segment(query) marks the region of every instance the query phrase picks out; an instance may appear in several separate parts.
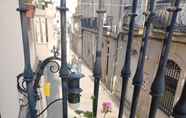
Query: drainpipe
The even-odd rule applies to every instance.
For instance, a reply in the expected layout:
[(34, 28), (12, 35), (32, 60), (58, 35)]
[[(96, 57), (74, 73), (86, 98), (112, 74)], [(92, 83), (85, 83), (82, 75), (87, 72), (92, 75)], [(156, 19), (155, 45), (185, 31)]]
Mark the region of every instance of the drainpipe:
[(145, 58), (148, 45), (149, 35), (151, 31), (152, 25), (152, 21), (155, 14), (154, 11), (155, 4), (155, 0), (149, 0), (148, 3), (149, 7), (147, 9), (149, 10), (145, 13), (143, 13), (147, 16), (144, 26), (144, 33), (142, 39), (142, 43), (141, 45), (139, 58), (136, 72), (133, 79), (134, 90), (133, 94), (131, 110), (130, 114), (130, 118), (135, 118), (137, 107), (139, 99), (139, 98), (141, 87), (143, 84), (144, 74), (144, 70)]
[(124, 107), (124, 103), (126, 98), (126, 94), (128, 82), (129, 79), (131, 74), (130, 66), (131, 62), (131, 52), (133, 39), (133, 35), (135, 22), (135, 17), (137, 16), (136, 12), (137, 8), (137, 4), (138, 0), (133, 0), (132, 7), (132, 14), (130, 14), (131, 18), (129, 26), (128, 39), (126, 52), (124, 65), (122, 70), (121, 75), (123, 79), (122, 84), (121, 96), (120, 101), (119, 113), (118, 118), (122, 118), (123, 116)]
[(96, 59), (93, 72), (94, 74), (93, 73), (94, 77), (94, 91), (93, 106), (93, 118), (96, 118), (97, 114), (98, 99), (99, 91), (99, 86), (102, 73), (101, 70), (102, 72), (101, 61), (101, 54), (102, 46), (103, 30), (103, 16), (105, 12), (105, 10), (103, 10), (103, 0), (99, 0), (99, 4), (97, 12), (98, 14), (98, 34), (96, 48)]
[(67, 66), (67, 48), (66, 31), (66, 13), (68, 9), (67, 7), (66, 9), (66, 0), (61, 0), (60, 5), (61, 6), (57, 9), (60, 11), (61, 27), (61, 65), (60, 74), (62, 86), (62, 91), (63, 99), (62, 104), (63, 114), (63, 118), (68, 118), (68, 102), (67, 104), (68, 98), (68, 81), (69, 73), (68, 69), (69, 70)]
[(24, 71), (23, 75), (24, 79), (26, 82), (27, 91), (28, 99), (29, 111), (27, 115), (28, 118), (36, 118), (36, 112), (37, 114), (36, 105), (36, 101), (37, 101), (36, 97), (36, 93), (33, 86), (34, 79), (33, 78), (33, 72), (31, 67), (30, 54), (29, 40), (28, 35), (28, 31), (27, 33), (29, 20), (26, 16), (26, 13), (28, 10), (23, 1), (24, 0), (19, 0), (19, 8), (16, 10), (20, 12), (21, 27), (22, 31), (23, 50), (24, 52)]
[(172, 12), (172, 16), (171, 21), (169, 26), (167, 27), (162, 49), (161, 54), (159, 65), (156, 75), (151, 87), (151, 91), (150, 93), (152, 97), (151, 105), (150, 109), (149, 118), (155, 118), (157, 110), (159, 107), (160, 102), (160, 98), (163, 96), (165, 89), (165, 79), (164, 79), (166, 68), (168, 57), (168, 55), (170, 51), (171, 43), (174, 30), (178, 13), (178, 12), (182, 10), (179, 8), (180, 0), (176, 0), (173, 8), (168, 9), (169, 12)]

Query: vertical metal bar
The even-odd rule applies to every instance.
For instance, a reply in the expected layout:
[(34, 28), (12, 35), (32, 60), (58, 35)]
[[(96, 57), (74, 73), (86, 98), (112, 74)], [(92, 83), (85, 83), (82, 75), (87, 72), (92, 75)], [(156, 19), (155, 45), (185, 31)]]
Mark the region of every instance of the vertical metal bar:
[(94, 91), (93, 106), (93, 117), (96, 118), (97, 114), (98, 99), (99, 91), (99, 87), (102, 71), (101, 73), (102, 68), (101, 63), (101, 54), (102, 46), (103, 30), (103, 16), (105, 12), (103, 9), (103, 0), (99, 0), (99, 4), (97, 12), (98, 14), (98, 33), (96, 48), (96, 58), (94, 66)]
[(66, 42), (67, 44), (66, 37), (66, 12), (68, 9), (66, 7), (66, 0), (61, 0), (60, 5), (60, 7), (58, 8), (60, 11), (61, 27), (61, 65), (60, 74), (62, 85), (62, 93), (63, 99), (62, 103), (63, 107), (62, 105), (63, 111), (63, 118), (68, 118), (68, 78), (69, 74), (67, 66), (67, 46)]
[[(120, 0), (120, 5), (118, 17), (119, 16), (118, 18), (120, 22), (121, 21), (123, 17), (123, 15), (124, 9), (123, 11), (124, 7), (123, 4), (124, 6), (124, 0)], [(111, 4), (112, 4), (112, 3), (111, 2)]]
[(149, 0), (148, 2), (149, 8), (148, 6), (148, 11), (144, 14), (147, 15), (147, 18), (144, 25), (144, 33), (142, 38), (142, 42), (140, 50), (140, 54), (139, 58), (136, 72), (133, 79), (134, 90), (133, 94), (131, 110), (130, 114), (130, 118), (135, 118), (138, 102), (139, 97), (142, 84), (143, 84), (143, 80), (144, 68), (146, 52), (148, 45), (149, 35), (151, 30), (153, 17), (155, 13), (154, 14), (155, 0)]
[(165, 89), (165, 78), (164, 80), (166, 66), (167, 64), (168, 56), (170, 49), (172, 37), (175, 26), (176, 21), (178, 13), (179, 10), (180, 12), (179, 3), (180, 5), (180, 0), (176, 0), (174, 6), (174, 7), (175, 8), (168, 10), (172, 12), (172, 16), (170, 24), (167, 28), (166, 31), (165, 38), (163, 44), (163, 46), (160, 59), (159, 66), (156, 74), (155, 79), (152, 84), (151, 88), (151, 92), (150, 93), (152, 97), (151, 105), (150, 109), (149, 118), (155, 118), (157, 110), (159, 106), (161, 96), (163, 96)]
[(17, 9), (20, 13), (21, 26), (22, 32), (23, 47), (24, 51), (24, 79), (26, 82), (28, 98), (29, 109), (29, 113), (27, 115), (28, 118), (30, 117), (32, 118), (36, 118), (36, 115), (37, 111), (35, 107), (36, 107), (36, 95), (35, 91), (33, 87), (33, 72), (31, 67), (30, 56), (29, 40), (28, 35), (28, 31), (27, 33), (28, 27), (28, 18), (26, 17), (26, 13), (27, 11), (26, 6), (25, 6), (23, 1), (21, 0), (19, 0), (19, 8)]
[(46, 36), (46, 42), (47, 44), (49, 40), (48, 31), (48, 21), (46, 17), (45, 20), (45, 26), (46, 30), (45, 28)]
[(125, 99), (126, 97), (126, 93), (129, 77), (130, 79), (131, 69), (130, 71), (131, 56), (131, 52), (133, 39), (133, 35), (135, 22), (135, 18), (137, 15), (136, 13), (138, 0), (133, 0), (132, 7), (132, 11), (131, 18), (129, 26), (128, 39), (126, 52), (124, 65), (121, 73), (123, 79), (122, 84), (122, 86), (120, 105), (118, 118), (122, 118), (123, 114), (124, 106)]
[(174, 108), (173, 113), (174, 118), (186, 118), (186, 82), (185, 82), (181, 97), (180, 98)]

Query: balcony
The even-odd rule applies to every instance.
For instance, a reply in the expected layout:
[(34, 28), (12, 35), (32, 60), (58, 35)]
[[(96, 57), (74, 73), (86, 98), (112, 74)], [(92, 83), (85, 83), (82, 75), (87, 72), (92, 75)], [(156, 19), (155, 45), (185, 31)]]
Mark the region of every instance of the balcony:
[[(128, 23), (122, 22), (122, 29), (119, 33), (115, 33), (112, 28), (112, 21), (114, 17), (110, 16), (105, 21), (102, 0), (100, 0), (100, 5), (97, 12), (98, 17), (71, 17), (73, 22), (68, 22), (66, 14), (67, 14), (66, 2), (62, 0), (60, 6), (57, 10), (51, 8), (56, 8), (55, 6), (43, 9), (36, 9), (35, 17), (28, 17), (27, 13), (30, 10), (23, 4), (19, 4), (20, 19), (15, 21), (20, 23), (20, 27), (16, 29), (6, 29), (6, 25), (13, 19), (10, 14), (3, 15), (1, 24), (4, 28), (1, 35), (5, 39), (7, 48), (4, 47), (4, 41), (2, 47), (2, 52), (5, 53), (4, 48), (8, 52), (5, 59), (3, 55), (2, 70), (3, 78), (8, 78), (2, 80), (2, 101), (0, 117), (12, 117), (10, 111), (19, 109), (19, 118), (55, 118), (59, 117), (66, 118), (80, 117), (103, 118), (121, 118), (125, 117), (136, 118), (167, 118), (171, 117), (178, 118), (185, 118), (186, 114), (185, 110), (186, 104), (186, 85), (185, 80), (186, 64), (185, 60), (186, 56), (183, 50), (186, 50), (185, 35), (184, 28), (179, 30), (181, 24), (184, 24), (183, 18), (185, 11), (180, 12), (178, 0), (173, 4), (167, 4), (166, 0), (165, 2), (158, 2), (156, 9), (152, 0), (150, 6), (144, 14), (146, 18), (143, 27), (136, 27), (136, 23), (140, 22), (137, 16), (143, 14), (137, 14), (138, 6), (137, 0), (132, 1), (131, 9), (128, 14)], [(17, 31), (22, 34), (12, 45), (8, 42), (15, 38), (7, 34), (12, 30)], [(17, 77), (17, 83), (11, 78), (16, 78), (16, 74), (11, 71), (19, 70), (20, 74)], [(24, 42), (19, 42), (20, 51), (14, 47), (20, 39)], [(11, 52), (20, 52), (23, 46), (22, 55), (15, 54)], [(174, 6), (167, 12), (164, 10), (169, 6)], [(16, 101), (17, 105), (8, 105)], [(182, 8), (185, 4), (181, 4), (180, 7)], [(18, 91), (18, 96), (14, 95)], [(13, 27), (16, 25), (10, 23)], [(17, 116), (14, 111), (13, 115)], [(59, 13), (59, 17), (55, 14)], [(12, 18), (5, 17), (7, 15)], [(7, 20), (3, 20), (4, 16)]]

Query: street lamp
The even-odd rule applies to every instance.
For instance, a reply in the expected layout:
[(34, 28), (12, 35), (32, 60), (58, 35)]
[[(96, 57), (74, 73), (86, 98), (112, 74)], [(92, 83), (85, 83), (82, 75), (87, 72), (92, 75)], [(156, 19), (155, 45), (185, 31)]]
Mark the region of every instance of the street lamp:
[(69, 103), (74, 104), (80, 103), (80, 94), (82, 91), (82, 89), (80, 87), (80, 79), (84, 76), (82, 74), (73, 72), (70, 74), (68, 85), (69, 90), (68, 99)]
[[(34, 79), (33, 83), (32, 84), (32, 88), (29, 88), (33, 90), (32, 95), (33, 95), (33, 92), (35, 96), (27, 96), (29, 101), (30, 97), (34, 97), (35, 99), (34, 103), (31, 101), (33, 104), (36, 104), (37, 100), (40, 100), (39, 94), (37, 90), (38, 89), (40, 88), (40, 82), (41, 78), (44, 74), (45, 67), (46, 68), (49, 64), (50, 70), (52, 73), (56, 73), (59, 72), (60, 68), (59, 61), (61, 61), (61, 59), (55, 55), (59, 54), (58, 50), (57, 49), (54, 53), (54, 56), (46, 58), (45, 60), (39, 62), (39, 63), (37, 66), (36, 71), (33, 77)], [(68, 92), (66, 97), (68, 97), (68, 102), (74, 105), (79, 104), (80, 102), (80, 94), (82, 91), (82, 89), (80, 87), (80, 79), (84, 76), (80, 73), (76, 72), (72, 72), (72, 70), (71, 65), (67, 65), (66, 71), (70, 72), (69, 73), (69, 75), (67, 78), (67, 88), (69, 92)], [(23, 86), (20, 83), (20, 78), (25, 76), (24, 75), (23, 73), (22, 73), (17, 76), (18, 80), (17, 79), (18, 83), (17, 87), (19, 91), (19, 92), (23, 94), (23, 95), (28, 94), (29, 91), (25, 90)], [(40, 116), (43, 112), (43, 109), (41, 113), (34, 112), (34, 115), (31, 116), (31, 118), (35, 118)], [(63, 98), (61, 99), (57, 99), (48, 104), (46, 108), (45, 107), (44, 112), (48, 106), (60, 100), (63, 100)], [(32, 109), (36, 109), (36, 106), (32, 106)], [(30, 114), (26, 115), (29, 117)], [(24, 80), (22, 82), (26, 81), (26, 82), (28, 81)], [(26, 86), (27, 90), (28, 88), (28, 86)], [(30, 109), (30, 106), (29, 107)]]

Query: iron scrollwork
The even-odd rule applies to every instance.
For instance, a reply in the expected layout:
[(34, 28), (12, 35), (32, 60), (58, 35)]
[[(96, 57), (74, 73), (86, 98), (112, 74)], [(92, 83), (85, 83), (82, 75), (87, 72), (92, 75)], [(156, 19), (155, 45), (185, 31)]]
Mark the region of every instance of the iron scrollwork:
[[(55, 73), (59, 72), (60, 68), (59, 62), (58, 61), (62, 60), (56, 55), (57, 53), (55, 50), (54, 55), (55, 56), (49, 57), (43, 61), (39, 61), (39, 64), (38, 64), (35, 72), (33, 72), (33, 87), (32, 85), (35, 94), (36, 96), (35, 95), (36, 100), (40, 100), (41, 97), (40, 96), (37, 90), (39, 87), (40, 89), (40, 82), (41, 78), (43, 75), (46, 67), (49, 66), (49, 68), (50, 72)], [(28, 87), (26, 83), (26, 80), (24, 80), (24, 73), (20, 73), (17, 77), (17, 88), (19, 93), (25, 97), (27, 99), (22, 98), (20, 98), (20, 103), (22, 107), (28, 105), (28, 103), (25, 104), (25, 101), (29, 102), (29, 100), (25, 100), (28, 99), (29, 98), (28, 93)]]
[(60, 68), (59, 62), (57, 61), (60, 61), (60, 58), (55, 56), (51, 57), (49, 57), (43, 61), (42, 62), (40, 61), (36, 70), (35, 80), (34, 87), (36, 90), (39, 86), (39, 82), (41, 78), (41, 77), (44, 73), (44, 71), (46, 67), (46, 66), (50, 66), (49, 67), (50, 72), (55, 73), (59, 72)]

